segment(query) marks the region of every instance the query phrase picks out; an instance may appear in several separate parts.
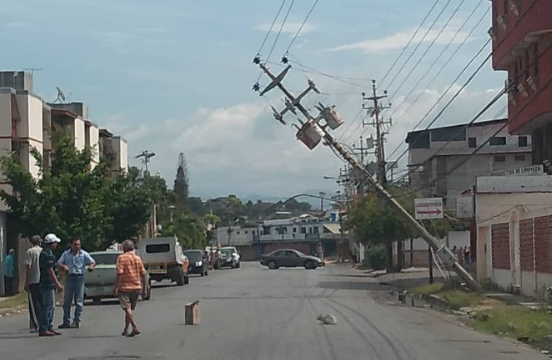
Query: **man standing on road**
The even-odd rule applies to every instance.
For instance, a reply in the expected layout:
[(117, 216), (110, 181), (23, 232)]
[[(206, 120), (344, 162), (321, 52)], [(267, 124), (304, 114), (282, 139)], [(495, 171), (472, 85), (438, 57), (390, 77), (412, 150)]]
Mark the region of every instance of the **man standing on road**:
[(38, 331), (40, 318), (42, 309), (42, 296), (40, 290), (40, 274), (39, 259), (42, 249), (40, 246), (42, 240), (39, 235), (34, 235), (31, 239), (32, 247), (26, 251), (25, 258), (26, 269), (25, 288), (28, 294), (30, 325), (31, 332), (34, 332)]
[[(125, 324), (122, 336), (134, 337), (141, 333), (138, 329), (132, 312), (136, 307), (138, 298), (141, 293), (144, 298), (146, 287), (146, 271), (140, 257), (134, 253), (134, 243), (130, 240), (123, 241), (123, 249), (124, 253), (118, 257), (116, 266), (117, 276), (114, 291), (118, 297), (122, 308), (125, 314)], [(129, 324), (132, 328), (132, 332), (128, 333)]]
[(44, 239), (44, 248), (40, 254), (39, 258), (40, 276), (40, 291), (42, 295), (42, 310), (39, 328), (39, 336), (44, 336), (49, 337), (62, 334), (53, 330), (53, 321), (55, 309), (55, 296), (56, 288), (58, 292), (63, 291), (63, 288), (56, 276), (55, 270), (56, 260), (53, 251), (61, 240), (54, 234), (48, 234)]
[[(96, 266), (96, 263), (89, 253), (81, 249), (81, 242), (79, 238), (74, 238), (71, 242), (71, 248), (67, 250), (63, 253), (58, 261), (58, 265), (67, 275), (65, 283), (65, 289), (63, 310), (64, 312), (63, 322), (59, 327), (60, 329), (71, 328), (79, 328), (81, 320), (81, 315), (83, 310), (84, 294), (84, 276), (87, 266), (89, 271), (93, 271)], [(71, 324), (71, 305), (74, 299), (75, 305), (75, 310), (73, 322)]]
[(4, 277), (5, 291), (5, 295), (9, 297), (14, 295), (14, 291), (13, 287), (15, 275), (15, 253), (14, 249), (9, 249), (8, 254), (5, 259), (4, 264)]

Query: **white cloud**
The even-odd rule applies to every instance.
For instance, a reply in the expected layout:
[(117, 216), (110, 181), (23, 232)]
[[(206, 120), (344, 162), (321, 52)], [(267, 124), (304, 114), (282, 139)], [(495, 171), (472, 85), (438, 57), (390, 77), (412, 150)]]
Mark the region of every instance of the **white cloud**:
[[(400, 32), (377, 39), (370, 39), (354, 43), (339, 45), (328, 50), (332, 51), (361, 51), (369, 53), (381, 53), (401, 49), (408, 44), (408, 42), (412, 36), (413, 29), (408, 29), (410, 30)], [(461, 43), (468, 36), (468, 32), (461, 32), (457, 35), (457, 29), (450, 28), (445, 30), (439, 35), (439, 30), (432, 30), (428, 32), (426, 37), (424, 37), (428, 29), (421, 29), (412, 40), (412, 44), (425, 43), (429, 43), (435, 40), (435, 44), (447, 44), (454, 38), (453, 44)]]
[[(287, 22), (282, 29), (282, 33), (294, 36), (300, 28), (302, 23), (300, 22)], [(301, 30), (301, 34), (307, 34), (312, 32), (316, 30), (317, 26), (315, 24), (307, 22)], [(271, 23), (263, 23), (256, 26), (255, 30), (259, 31), (266, 32), (270, 30)], [(275, 24), (271, 31), (274, 32), (278, 32), (281, 25)]]

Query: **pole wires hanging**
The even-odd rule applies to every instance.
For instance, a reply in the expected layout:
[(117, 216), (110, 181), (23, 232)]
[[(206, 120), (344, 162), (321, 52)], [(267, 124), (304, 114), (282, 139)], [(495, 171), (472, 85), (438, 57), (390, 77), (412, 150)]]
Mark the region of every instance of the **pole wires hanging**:
[(284, 54), (284, 56), (282, 60), (283, 63), (287, 63), (287, 59), (286, 56), (296, 40), (300, 34), (303, 28), (307, 22), (310, 16), (317, 5), (319, 1), (320, 0), (315, 0), (312, 6), (306, 16), (304, 20), (297, 31), (295, 35), (292, 39)]

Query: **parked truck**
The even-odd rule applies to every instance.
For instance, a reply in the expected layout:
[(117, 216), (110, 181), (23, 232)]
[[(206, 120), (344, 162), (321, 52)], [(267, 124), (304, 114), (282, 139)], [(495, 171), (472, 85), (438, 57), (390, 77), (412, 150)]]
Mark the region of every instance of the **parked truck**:
[(183, 250), (176, 236), (172, 237), (165, 237), (141, 239), (138, 243), (136, 249), (136, 253), (141, 257), (145, 267), (151, 278), (158, 282), (165, 280), (169, 280), (176, 283), (179, 286), (189, 283), (188, 271), (189, 263), (187, 257), (183, 254)]

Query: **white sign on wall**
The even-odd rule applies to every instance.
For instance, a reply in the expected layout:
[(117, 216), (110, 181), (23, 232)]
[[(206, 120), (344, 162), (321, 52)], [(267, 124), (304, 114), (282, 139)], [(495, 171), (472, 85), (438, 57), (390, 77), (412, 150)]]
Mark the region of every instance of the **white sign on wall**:
[(419, 198), (414, 200), (415, 214), (415, 218), (418, 220), (441, 219), (443, 218), (443, 198)]
[(544, 167), (541, 163), (541, 165), (535, 165), (524, 167), (511, 169), (499, 170), (491, 172), (489, 176), (538, 176), (544, 174)]

